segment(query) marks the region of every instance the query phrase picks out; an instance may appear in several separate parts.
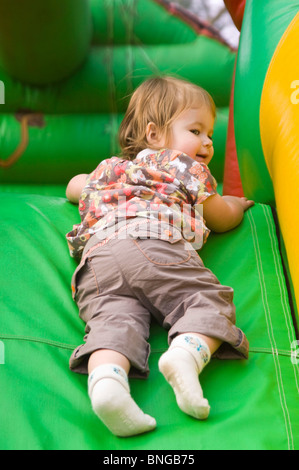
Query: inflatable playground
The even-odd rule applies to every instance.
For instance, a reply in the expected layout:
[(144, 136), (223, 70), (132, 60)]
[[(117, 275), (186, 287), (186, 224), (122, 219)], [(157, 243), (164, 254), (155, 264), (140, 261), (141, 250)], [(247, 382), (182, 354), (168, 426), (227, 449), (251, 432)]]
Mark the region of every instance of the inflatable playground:
[[(299, 252), (297, 244), (299, 225), (299, 64), (298, 60), (299, 0), (226, 0), (225, 4), (240, 32), (239, 50), (232, 49), (209, 24), (166, 0), (29, 0), (22, 2), (0, 1), (0, 74), (1, 288), (0, 355), (1, 420), (0, 447), (4, 450), (299, 450), (299, 361), (298, 352)], [(244, 194), (255, 202), (238, 228), (223, 234), (212, 234), (200, 254), (206, 266), (213, 271), (221, 282), (234, 287), (238, 324), (250, 342), (249, 360), (213, 360), (201, 376), (201, 383), (211, 406), (209, 420), (197, 421), (179, 410), (171, 389), (158, 370), (158, 359), (167, 348), (167, 334), (158, 324), (152, 323), (151, 334), (150, 377), (146, 380), (131, 379), (132, 396), (142, 409), (157, 420), (156, 431), (129, 438), (118, 438), (110, 433), (92, 411), (87, 393), (87, 376), (69, 371), (69, 357), (84, 335), (84, 326), (71, 295), (71, 278), (77, 262), (70, 257), (65, 235), (79, 219), (78, 207), (66, 200), (65, 185), (75, 174), (91, 172), (100, 161), (119, 152), (117, 132), (131, 93), (147, 77), (160, 73), (172, 74), (207, 88), (217, 104), (217, 119), (214, 139), (215, 155), (209, 167), (218, 182), (218, 192), (240, 196)]]

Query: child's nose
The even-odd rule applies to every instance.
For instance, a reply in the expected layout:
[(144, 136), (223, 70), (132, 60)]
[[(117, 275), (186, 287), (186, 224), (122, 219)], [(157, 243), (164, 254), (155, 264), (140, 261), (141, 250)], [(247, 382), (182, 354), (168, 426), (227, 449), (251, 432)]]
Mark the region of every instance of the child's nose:
[(203, 136), (202, 139), (202, 144), (206, 147), (211, 147), (213, 144), (212, 140), (207, 136)]

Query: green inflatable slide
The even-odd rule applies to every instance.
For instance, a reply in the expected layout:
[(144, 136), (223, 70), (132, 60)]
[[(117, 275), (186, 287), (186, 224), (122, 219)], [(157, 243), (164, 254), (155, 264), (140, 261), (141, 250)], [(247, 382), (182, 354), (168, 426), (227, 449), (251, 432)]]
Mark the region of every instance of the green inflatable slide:
[[(285, 223), (284, 197), (279, 184), (286, 170), (294, 176), (296, 190), (289, 198), (298, 209), (299, 170), (291, 153), (297, 145), (293, 125), (299, 113), (295, 101), (279, 101), (282, 119), (293, 137), (292, 150), (282, 157), (295, 166), (292, 172), (285, 163), (279, 173), (273, 162), (287, 131), (277, 124), (270, 97), (279, 92), (282, 79), (275, 71), (276, 62), (284, 51), (291, 53), (297, 46), (293, 32), (298, 30), (299, 0), (255, 0), (224, 2), (241, 30), (239, 51), (232, 49), (211, 26), (167, 0), (29, 0), (25, 2), (0, 1), (0, 181), (1, 185), (0, 354), (1, 423), (0, 446), (1, 450), (171, 450), (180, 451), (257, 449), (262, 450), (299, 450), (299, 363), (297, 264), (287, 228), (298, 233), (299, 222)], [(80, 319), (71, 295), (71, 278), (77, 263), (69, 255), (65, 235), (79, 219), (78, 207), (68, 202), (65, 196), (66, 184), (74, 174), (91, 172), (100, 161), (118, 153), (117, 132), (131, 93), (145, 78), (158, 73), (173, 74), (207, 88), (216, 102), (215, 156), (210, 167), (223, 193), (241, 192), (256, 201), (238, 228), (225, 234), (212, 234), (200, 255), (222, 283), (234, 287), (238, 324), (250, 341), (250, 360), (213, 360), (200, 378), (211, 407), (209, 420), (198, 421), (182, 413), (176, 405), (174, 394), (158, 369), (158, 359), (167, 348), (167, 333), (154, 322), (151, 329), (150, 377), (146, 380), (130, 380), (132, 395), (141, 408), (157, 420), (156, 431), (126, 439), (113, 436), (93, 413), (87, 393), (87, 376), (70, 372), (68, 364), (71, 353), (82, 341), (85, 326)], [(294, 64), (293, 82), (299, 79), (299, 68)], [(274, 150), (268, 142), (270, 136), (278, 140)]]

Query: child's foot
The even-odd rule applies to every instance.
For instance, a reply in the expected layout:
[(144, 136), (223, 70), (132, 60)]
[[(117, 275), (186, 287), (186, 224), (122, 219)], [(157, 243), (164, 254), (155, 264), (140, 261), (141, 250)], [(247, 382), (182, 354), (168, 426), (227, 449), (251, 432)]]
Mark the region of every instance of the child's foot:
[(202, 342), (198, 337), (187, 335), (180, 335), (174, 339), (168, 351), (162, 355), (159, 361), (159, 369), (169, 383), (172, 387), (176, 396), (177, 403), (180, 409), (187, 414), (202, 420), (207, 418), (210, 411), (210, 407), (208, 401), (203, 396), (203, 392), (198, 377), (204, 366), (210, 359), (210, 354), (209, 349), (206, 344)]
[(137, 405), (131, 396), (126, 374), (124, 370), (118, 366), (109, 365), (98, 366), (89, 376), (88, 388), (93, 410), (96, 414), (113, 434), (122, 437), (127, 437), (147, 432), (153, 430), (156, 426), (156, 422), (154, 418), (144, 413)]

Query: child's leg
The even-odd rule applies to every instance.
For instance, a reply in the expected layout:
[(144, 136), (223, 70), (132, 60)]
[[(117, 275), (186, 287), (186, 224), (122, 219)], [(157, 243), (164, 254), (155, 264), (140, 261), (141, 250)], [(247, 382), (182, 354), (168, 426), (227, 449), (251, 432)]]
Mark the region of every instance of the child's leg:
[(143, 413), (131, 396), (127, 376), (130, 369), (130, 362), (125, 356), (113, 350), (102, 349), (94, 352), (89, 358), (88, 369), (89, 374), (88, 385), (89, 394), (93, 409), (97, 415), (113, 434), (123, 437), (139, 434), (153, 430), (156, 426), (156, 420), (150, 416)]
[(178, 405), (182, 411), (198, 419), (205, 419), (209, 416), (210, 407), (208, 401), (204, 398), (201, 386), (198, 379), (199, 374), (208, 363), (212, 354), (219, 348), (221, 341), (217, 339), (208, 337), (197, 333), (190, 332), (176, 336), (167, 352), (162, 355), (159, 362), (159, 368), (163, 375), (173, 388), (177, 401)]
[(88, 363), (88, 373), (91, 374), (94, 369), (99, 366), (109, 363), (118, 365), (124, 369), (128, 376), (130, 369), (130, 363), (126, 356), (116, 351), (108, 349), (101, 349), (96, 351), (90, 355)]

